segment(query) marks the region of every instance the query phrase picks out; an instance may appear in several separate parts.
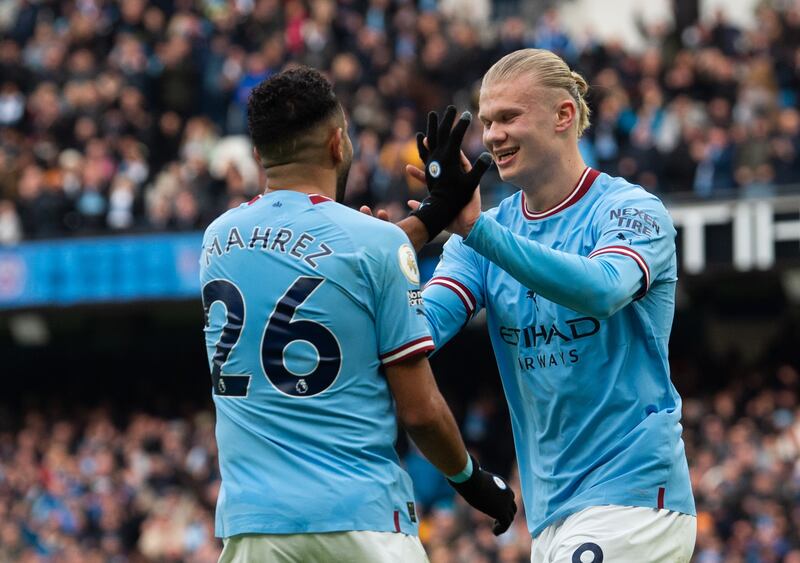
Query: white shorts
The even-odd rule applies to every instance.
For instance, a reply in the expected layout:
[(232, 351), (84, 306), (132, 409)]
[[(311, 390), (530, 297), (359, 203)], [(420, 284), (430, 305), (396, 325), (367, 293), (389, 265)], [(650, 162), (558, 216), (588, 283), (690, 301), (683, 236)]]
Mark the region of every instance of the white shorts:
[(219, 563), (252, 563), (256, 562), (287, 563), (428, 563), (428, 558), (418, 537), (399, 533), (364, 531), (348, 531), (346, 532), (286, 534), (246, 534), (223, 539), (224, 547), (219, 559)]
[(608, 505), (588, 508), (574, 514), (542, 531), (532, 542), (532, 563), (633, 563), (689, 563), (694, 549), (696, 534), (696, 517), (663, 509)]

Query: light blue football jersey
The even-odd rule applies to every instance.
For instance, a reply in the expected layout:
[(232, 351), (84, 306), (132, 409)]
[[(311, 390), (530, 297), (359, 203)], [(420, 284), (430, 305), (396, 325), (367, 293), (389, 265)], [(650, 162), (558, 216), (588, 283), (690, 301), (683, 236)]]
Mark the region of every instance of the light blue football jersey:
[(276, 190), (225, 213), (209, 226), (204, 237), (200, 274), (207, 322), (205, 336), (217, 416), (216, 432), (222, 481), (216, 512), (216, 536), (225, 537), (246, 533), (303, 533), (361, 530), (417, 534), (411, 479), (401, 467), (394, 448), (397, 432), (394, 404), (382, 367), (434, 348), (425, 322), (415, 254), (406, 236), (398, 227), (366, 216), (322, 196)]
[(449, 339), (481, 308), (486, 308), (488, 328), (509, 407), (529, 530), (534, 537), (548, 526), (586, 507), (609, 504), (662, 508), (695, 515), (680, 421), (681, 400), (669, 377), (668, 342), (673, 318), (677, 275), (673, 223), (660, 201), (642, 188), (588, 168), (567, 198), (547, 212), (530, 213), (519, 191), (481, 217), (466, 240), (454, 235), (446, 244), (442, 258), (424, 293), (426, 312), (437, 348)]

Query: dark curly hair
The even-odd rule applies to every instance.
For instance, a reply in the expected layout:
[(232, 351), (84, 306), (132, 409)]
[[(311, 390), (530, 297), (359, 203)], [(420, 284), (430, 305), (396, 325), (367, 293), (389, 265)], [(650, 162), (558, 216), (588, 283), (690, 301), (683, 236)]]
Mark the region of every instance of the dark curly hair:
[(252, 141), (261, 154), (269, 159), (272, 157), (291, 158), (297, 147), (298, 138), (326, 120), (341, 112), (341, 108), (330, 84), (322, 74), (316, 70), (308, 67), (300, 67), (284, 71), (265, 80), (252, 90), (248, 102), (248, 126)]

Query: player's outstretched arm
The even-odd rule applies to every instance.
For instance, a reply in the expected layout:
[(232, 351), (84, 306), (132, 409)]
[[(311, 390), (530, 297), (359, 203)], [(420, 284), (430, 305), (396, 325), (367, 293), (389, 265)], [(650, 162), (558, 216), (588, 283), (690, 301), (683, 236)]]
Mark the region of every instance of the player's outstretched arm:
[(641, 269), (634, 261), (624, 257), (620, 261), (613, 255), (603, 255), (591, 258), (552, 249), (535, 241), (519, 236), (483, 213), (469, 235), (463, 243), (502, 268), (526, 287), (535, 291), (547, 299), (581, 313), (602, 319), (609, 317), (633, 300), (646, 284)]
[(401, 362), (386, 367), (386, 375), (396, 403), (398, 416), (409, 435), (429, 461), (447, 476), (451, 485), (460, 493), (469, 504), (495, 519), (493, 530), (496, 535), (505, 532), (511, 524), (517, 509), (513, 492), (503, 479), (482, 469), (472, 457), (467, 455), (463, 441), (451, 412), (438, 389), (426, 357), (420, 354)]

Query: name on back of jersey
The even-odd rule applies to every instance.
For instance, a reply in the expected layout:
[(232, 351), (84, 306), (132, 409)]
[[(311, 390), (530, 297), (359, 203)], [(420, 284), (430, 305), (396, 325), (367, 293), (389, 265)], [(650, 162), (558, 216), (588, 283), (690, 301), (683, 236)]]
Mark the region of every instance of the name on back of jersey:
[(308, 264), (314, 268), (318, 268), (318, 261), (335, 253), (326, 243), (317, 241), (316, 237), (305, 231), (297, 233), (288, 228), (266, 227), (257, 226), (244, 238), (237, 227), (232, 227), (224, 238), (216, 233), (204, 247), (204, 254), (205, 266), (209, 265), (213, 258), (222, 256), (234, 251), (280, 252)]

